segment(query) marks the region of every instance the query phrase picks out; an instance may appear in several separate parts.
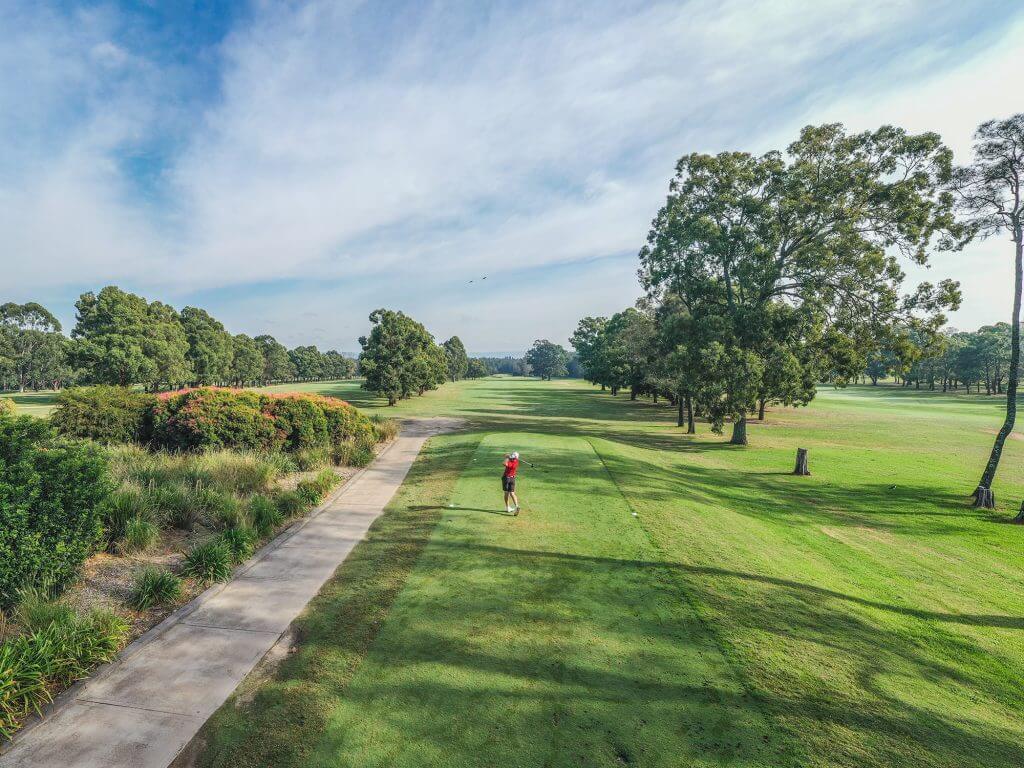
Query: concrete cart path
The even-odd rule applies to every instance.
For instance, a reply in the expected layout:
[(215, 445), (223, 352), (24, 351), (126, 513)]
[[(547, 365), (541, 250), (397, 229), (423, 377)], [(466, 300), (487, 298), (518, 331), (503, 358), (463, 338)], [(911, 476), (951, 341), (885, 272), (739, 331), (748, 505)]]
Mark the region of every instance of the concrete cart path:
[(401, 435), (368, 467), (300, 525), (283, 534), (236, 573), (231, 581), (208, 590), (133, 643), (114, 661), (77, 689), (47, 718), (19, 736), (8, 751), (0, 756), (0, 765), (12, 768), (71, 766), (78, 768), (166, 768), (280, 637), (363, 536), (398, 489), (428, 436), (456, 427), (453, 419), (424, 419), (404, 424)]

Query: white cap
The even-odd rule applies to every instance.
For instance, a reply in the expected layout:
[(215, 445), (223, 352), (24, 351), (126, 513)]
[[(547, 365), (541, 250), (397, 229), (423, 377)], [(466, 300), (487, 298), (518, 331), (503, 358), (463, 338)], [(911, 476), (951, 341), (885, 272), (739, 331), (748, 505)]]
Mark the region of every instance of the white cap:
[(512, 452), (509, 456), (513, 459), (517, 459), (520, 457), (519, 456), (518, 452)]

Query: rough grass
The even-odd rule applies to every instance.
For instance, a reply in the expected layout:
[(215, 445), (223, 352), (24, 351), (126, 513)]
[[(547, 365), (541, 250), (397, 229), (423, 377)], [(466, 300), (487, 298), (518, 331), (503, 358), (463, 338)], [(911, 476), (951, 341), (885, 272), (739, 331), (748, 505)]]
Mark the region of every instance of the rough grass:
[[(456, 415), (471, 420), (471, 431), (432, 439), (393, 504), (300, 620), (296, 653), (243, 704), (228, 702), (207, 727), (203, 766), (487, 765), (1014, 766), (1024, 763), (1024, 612), (1020, 582), (1024, 529), (1004, 523), (1024, 495), (1024, 443), (1010, 440), (997, 481), (998, 513), (976, 513), (967, 503), (1001, 417), (997, 400), (867, 387), (822, 392), (810, 409), (771, 411), (767, 423), (750, 425), (752, 446), (738, 449), (703, 430), (694, 438), (679, 433), (669, 408), (610, 396), (576, 383), (497, 379), (455, 384), (397, 407), (406, 415)], [(523, 468), (521, 517), (503, 515), (497, 477), (501, 453), (515, 448), (539, 469)], [(811, 478), (790, 476), (797, 446), (810, 448)], [(373, 408), (354, 388), (320, 390)]]

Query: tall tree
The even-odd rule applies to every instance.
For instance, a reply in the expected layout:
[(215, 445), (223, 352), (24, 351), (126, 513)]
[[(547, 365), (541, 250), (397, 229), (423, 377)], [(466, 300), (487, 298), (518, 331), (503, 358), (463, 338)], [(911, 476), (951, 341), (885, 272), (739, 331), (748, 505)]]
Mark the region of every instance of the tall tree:
[(97, 294), (90, 292), (82, 294), (76, 303), (77, 321), (71, 337), (79, 341), (75, 349), (76, 361), (90, 381), (125, 386), (139, 382), (154, 381), (155, 365), (146, 353), (150, 327), (147, 301), (141, 297), (121, 290), (115, 286), (107, 286)]
[(296, 378), (296, 372), (288, 353), (287, 349), (272, 336), (268, 335), (259, 335), (254, 340), (259, 346), (264, 359), (264, 370), (261, 378), (264, 383), (279, 381), (288, 381)]
[(566, 376), (567, 370), (568, 353), (562, 346), (546, 340), (535, 340), (533, 347), (526, 353), (525, 360), (531, 367), (534, 375), (546, 380), (550, 380), (555, 377)]
[(189, 343), (179, 315), (171, 306), (155, 301), (148, 305), (146, 312), (147, 322), (147, 334), (142, 343), (142, 354), (150, 361), (138, 383), (146, 383), (156, 390), (162, 387), (171, 387), (192, 381), (194, 373), (191, 363), (188, 358)]
[(231, 381), (241, 386), (258, 382), (262, 378), (265, 364), (260, 346), (250, 337), (244, 334), (238, 334), (233, 337), (232, 346), (233, 353), (230, 374)]
[(373, 326), (369, 335), (359, 339), (362, 350), (359, 359), (360, 368), (365, 378), (363, 387), (387, 399), (389, 405), (394, 405), (399, 399), (434, 388), (448, 377), (445, 353), (424, 326), (402, 312), (383, 309), (377, 309), (368, 316)]
[(468, 367), (468, 356), (465, 348), (458, 336), (453, 336), (443, 343), (448, 376), (453, 382), (465, 377)]
[(61, 324), (51, 313), (40, 304), (33, 302), (19, 305), (11, 302), (0, 305), (0, 353), (13, 373), (20, 391), (24, 391), (28, 385), (44, 383), (51, 386), (60, 379), (66, 369), (65, 340), (61, 333)]
[(299, 346), (289, 351), (289, 357), (298, 377), (303, 380), (319, 380), (324, 378), (324, 363), (323, 356), (315, 345)]
[(1020, 336), (1024, 243), (1024, 197), (1021, 186), (1024, 181), (1024, 112), (1006, 119), (989, 121), (982, 124), (975, 133), (974, 160), (970, 166), (957, 168), (953, 176), (951, 187), (956, 197), (958, 209), (966, 221), (969, 236), (989, 237), (997, 233), (1007, 233), (1013, 241), (1014, 274), (1010, 356), (1007, 379), (1005, 416), (974, 494), (976, 505), (993, 509), (995, 502), (992, 486), (999, 464), (1004, 444), (1015, 424), (1017, 391), (1019, 380)]
[(204, 385), (224, 383), (230, 379), (233, 356), (232, 336), (225, 329), (222, 323), (211, 316), (204, 310), (192, 307), (185, 307), (181, 313), (181, 320), (189, 345), (187, 357), (193, 368), (196, 381)]
[(584, 317), (579, 323), (570, 340), (573, 347), (576, 351), (584, 371), (584, 377), (590, 382), (601, 386), (602, 390), (611, 385), (612, 377), (607, 352), (607, 343), (608, 337), (605, 331), (608, 320), (604, 317)]
[(844, 334), (866, 347), (880, 325), (900, 320), (941, 325), (941, 308), (958, 306), (959, 292), (955, 282), (923, 283), (910, 296), (901, 296), (900, 254), (919, 264), (926, 264), (929, 245), (937, 234), (953, 230), (952, 198), (941, 186), (951, 178), (951, 155), (935, 134), (910, 135), (887, 125), (875, 131), (849, 135), (837, 124), (805, 128), (786, 153), (771, 152), (758, 158), (742, 152), (686, 155), (678, 162), (666, 204), (657, 214), (641, 254), (641, 279), (652, 301), (674, 296), (697, 323), (718, 318), (718, 339), (707, 346), (708, 374), (720, 377), (708, 390), (718, 395), (703, 405), (734, 420), (733, 442), (746, 444), (746, 418), (763, 386), (746, 378), (763, 376), (768, 316), (782, 304), (793, 308), (799, 327)]

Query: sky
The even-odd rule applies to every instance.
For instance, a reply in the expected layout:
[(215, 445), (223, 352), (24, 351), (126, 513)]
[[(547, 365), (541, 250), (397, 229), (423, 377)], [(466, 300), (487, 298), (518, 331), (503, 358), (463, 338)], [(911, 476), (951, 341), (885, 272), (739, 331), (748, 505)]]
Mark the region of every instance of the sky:
[[(457, 333), (473, 354), (520, 353), (539, 337), (565, 343), (580, 317), (618, 312), (638, 299), (637, 256), (681, 154), (783, 149), (806, 124), (838, 121), (857, 131), (887, 123), (940, 133), (961, 163), (968, 162), (976, 124), (1024, 110), (1018, 77), (1024, 65), (1024, 4), (1013, 0), (802, 0), (461, 2), (308, 0), (75, 2), (0, 0), (0, 301), (41, 301), (71, 328), (77, 295), (111, 284), (166, 303), (205, 307), (235, 333), (270, 333), (289, 346), (306, 343), (353, 353), (375, 307), (399, 308), (421, 321), (441, 340)], [(1010, 318), (1013, 251), (1006, 241), (991, 239), (957, 253), (935, 253), (929, 269), (907, 268), (910, 281), (950, 277), (961, 281), (965, 299), (950, 324), (967, 329)]]

